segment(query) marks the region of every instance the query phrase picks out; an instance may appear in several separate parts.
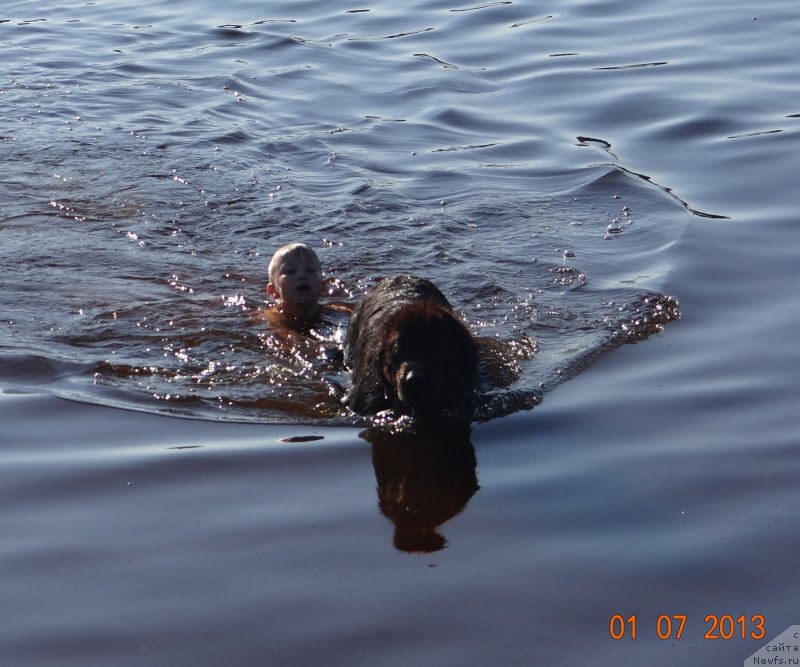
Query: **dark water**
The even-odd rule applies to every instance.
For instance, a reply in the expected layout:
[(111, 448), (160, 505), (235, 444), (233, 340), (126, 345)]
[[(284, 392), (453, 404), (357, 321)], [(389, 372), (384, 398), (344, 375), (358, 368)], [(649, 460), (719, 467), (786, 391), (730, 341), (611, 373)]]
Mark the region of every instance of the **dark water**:
[[(503, 73), (445, 63), (427, 53), (413, 54), (410, 65), (390, 51), (371, 73), (367, 53), (394, 39), (423, 40), (425, 32), (373, 38), (372, 12), (335, 12), (341, 32), (331, 36), (329, 22), (294, 33), (297, 20), (214, 26), (109, 23), (103, 40), (111, 62), (78, 64), (63, 55), (94, 36), (104, 17), (93, 8), (79, 11), (73, 21), (7, 22), (23, 45), (29, 31), (56, 32), (55, 55), (27, 57), (23, 48), (4, 95), (9, 113), (6, 147), (15, 199), (3, 223), (3, 300), (6, 304), (3, 378), (64, 396), (174, 414), (254, 421), (350, 421), (339, 403), (346, 380), (342, 370), (306, 351), (288, 350), (253, 316), (264, 303), (265, 266), (279, 244), (300, 238), (318, 247), (333, 297), (353, 301), (380, 275), (411, 272), (430, 277), (445, 290), (479, 337), (493, 341), (513, 380), (503, 412), (572, 376), (602, 350), (645, 337), (678, 315), (677, 305), (648, 288), (660, 286), (662, 272), (648, 257), (679, 237), (690, 216), (670, 194), (615, 164), (584, 165), (575, 159), (583, 152), (607, 154), (603, 140), (574, 136), (567, 147), (576, 153), (554, 167), (538, 154), (553, 129), (493, 117), (483, 109), (526, 94), (502, 87)], [(394, 82), (375, 97), (369, 89), (390, 77)], [(342, 323), (323, 334), (334, 342), (340, 340)], [(169, 28), (185, 45), (158, 36)], [(358, 76), (330, 76), (338, 70), (358, 72)]]
[[(796, 311), (796, 162), (800, 108), (796, 38), (800, 14), (791, 3), (557, 3), (419, 3), (391, 8), (310, 2), (148, 2), (6, 3), (0, 11), (0, 147), (0, 301), (1, 653), (10, 664), (597, 664), (736, 664), (796, 622), (798, 466)], [(401, 441), (351, 427), (337, 400), (346, 378), (340, 368), (281, 347), (252, 316), (264, 303), (264, 270), (272, 250), (294, 239), (317, 247), (334, 299), (354, 300), (380, 275), (410, 271), (435, 280), (479, 335), (503, 352), (510, 381), (489, 420), (464, 433), (425, 434)], [(766, 638), (705, 639), (708, 614), (766, 618)], [(638, 639), (611, 640), (608, 621), (615, 614), (638, 617)], [(662, 614), (687, 614), (685, 635), (659, 640), (655, 620)], [(674, 304), (662, 295), (678, 297), (682, 317), (658, 332)], [(532, 411), (516, 411), (541, 393), (545, 401)]]

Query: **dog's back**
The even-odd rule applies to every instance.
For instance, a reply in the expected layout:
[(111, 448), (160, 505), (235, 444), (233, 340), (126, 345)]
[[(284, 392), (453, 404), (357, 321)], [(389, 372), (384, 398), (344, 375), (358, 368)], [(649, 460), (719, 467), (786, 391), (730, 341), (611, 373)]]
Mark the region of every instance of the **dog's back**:
[(383, 280), (365, 296), (353, 313), (345, 340), (345, 360), (352, 373), (352, 387), (346, 400), (349, 407), (359, 414), (372, 414), (388, 408), (421, 417), (433, 416), (442, 412), (454, 413), (467, 411), (471, 402), (477, 366), (477, 350), (471, 335), (457, 317), (443, 294), (429, 281), (411, 276), (400, 276)]

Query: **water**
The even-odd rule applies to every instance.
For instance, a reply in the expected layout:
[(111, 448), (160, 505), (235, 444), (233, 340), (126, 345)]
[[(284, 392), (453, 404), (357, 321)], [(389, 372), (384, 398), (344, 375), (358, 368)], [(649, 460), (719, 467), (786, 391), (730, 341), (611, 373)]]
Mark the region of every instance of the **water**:
[[(3, 654), (17, 664), (582, 664), (737, 664), (797, 620), (792, 591), (796, 590), (798, 435), (792, 400), (797, 391), (793, 179), (799, 108), (794, 41), (800, 15), (788, 2), (691, 4), (675, 0), (639, 7), (617, 2), (416, 4), (399, 8), (315, 3), (159, 3), (6, 3), (0, 14), (3, 213), (0, 219), (0, 396), (3, 485)], [(410, 271), (435, 280), (478, 335), (505, 351), (512, 382), (490, 420), (454, 437), (459, 454), (443, 460), (414, 440), (394, 449), (342, 412), (337, 399), (346, 379), (340, 368), (277, 348), (252, 316), (264, 303), (264, 268), (273, 249), (294, 239), (317, 247), (334, 299), (354, 300), (380, 275)], [(704, 640), (707, 614), (766, 617), (767, 638)], [(654, 630), (659, 614), (688, 614), (685, 636), (662, 642)], [(638, 639), (611, 640), (608, 620), (616, 613), (638, 617)], [(670, 323), (642, 321), (665, 297), (678, 298), (682, 317)], [(523, 397), (541, 393), (545, 400), (532, 411)]]
[[(102, 25), (103, 13), (85, 9), (88, 19), (63, 18), (57, 56), (37, 57), (14, 77), (4, 94), (13, 112), (7, 150), (13, 162), (24, 164), (31, 149), (46, 154), (48, 164), (15, 174), (13, 184), (21, 195), (4, 225), (5, 290), (8, 295), (6, 372), (62, 396), (176, 414), (235, 420), (352, 422), (339, 403), (347, 380), (341, 369), (284, 349), (252, 317), (264, 303), (265, 264), (280, 243), (300, 237), (318, 246), (334, 297), (356, 299), (375, 276), (413, 271), (436, 279), (482, 338), (492, 340), (513, 367), (514, 387), (486, 417), (532, 404), (541, 392), (570, 377), (601, 350), (644, 337), (678, 315), (676, 305), (644, 288), (659, 285), (659, 270), (647, 256), (678, 238), (688, 218), (662, 189), (636, 184), (636, 177), (613, 165), (582, 166), (569, 159), (554, 172), (535, 145), (548, 130), (489, 117), (482, 105), (509, 106), (501, 82), (517, 75), (449, 63), (427, 53), (412, 53), (412, 67), (399, 67), (392, 50), (356, 77), (329, 77), (329, 69), (360, 72), (367, 51), (396, 39), (431, 47), (427, 29), (371, 36), (382, 25), (402, 25), (410, 18), (337, 11), (338, 32), (311, 14), (300, 38), (294, 31), (299, 20), (264, 21), (248, 14), (247, 24), (174, 25), (185, 44), (151, 43), (171, 22), (109, 23), (103, 40), (112, 62), (87, 61), (79, 71), (60, 55), (80, 45), (85, 24)], [(473, 10), (434, 12), (455, 15), (451, 29), (459, 31)], [(398, 80), (377, 95), (359, 92), (389, 78)], [(22, 33), (45, 22), (7, 22)], [(577, 148), (592, 148), (599, 140), (579, 137)], [(165, 48), (180, 65), (164, 65)], [(524, 363), (539, 346), (537, 363)], [(377, 239), (364, 245), (365, 228)], [(341, 331), (331, 330), (330, 341), (341, 340)], [(273, 107), (291, 117), (277, 119)], [(574, 265), (585, 254), (585, 268)]]

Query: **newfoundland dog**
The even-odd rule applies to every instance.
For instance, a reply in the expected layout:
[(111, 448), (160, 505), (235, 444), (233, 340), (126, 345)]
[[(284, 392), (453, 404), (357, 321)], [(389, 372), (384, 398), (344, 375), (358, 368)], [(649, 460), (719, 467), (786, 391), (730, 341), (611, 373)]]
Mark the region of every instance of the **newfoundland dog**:
[(469, 420), (473, 402), (479, 352), (470, 333), (454, 312), (444, 295), (428, 280), (411, 276), (399, 276), (381, 280), (356, 307), (350, 321), (344, 343), (345, 363), (352, 372), (352, 386), (344, 400), (350, 409), (359, 414), (370, 415), (388, 409), (423, 419), (446, 416)]

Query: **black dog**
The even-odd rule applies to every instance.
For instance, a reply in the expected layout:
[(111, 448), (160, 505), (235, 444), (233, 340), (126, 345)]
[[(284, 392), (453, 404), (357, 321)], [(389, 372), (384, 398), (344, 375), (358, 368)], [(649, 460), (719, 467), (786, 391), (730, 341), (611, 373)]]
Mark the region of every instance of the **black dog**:
[(430, 281), (412, 276), (398, 276), (380, 281), (356, 307), (351, 318), (344, 344), (345, 363), (352, 370), (352, 386), (344, 402), (355, 412), (366, 415), (389, 409), (424, 419), (446, 414), (468, 420), (471, 413), (478, 362), (478, 350), (472, 337), (441, 292)]

